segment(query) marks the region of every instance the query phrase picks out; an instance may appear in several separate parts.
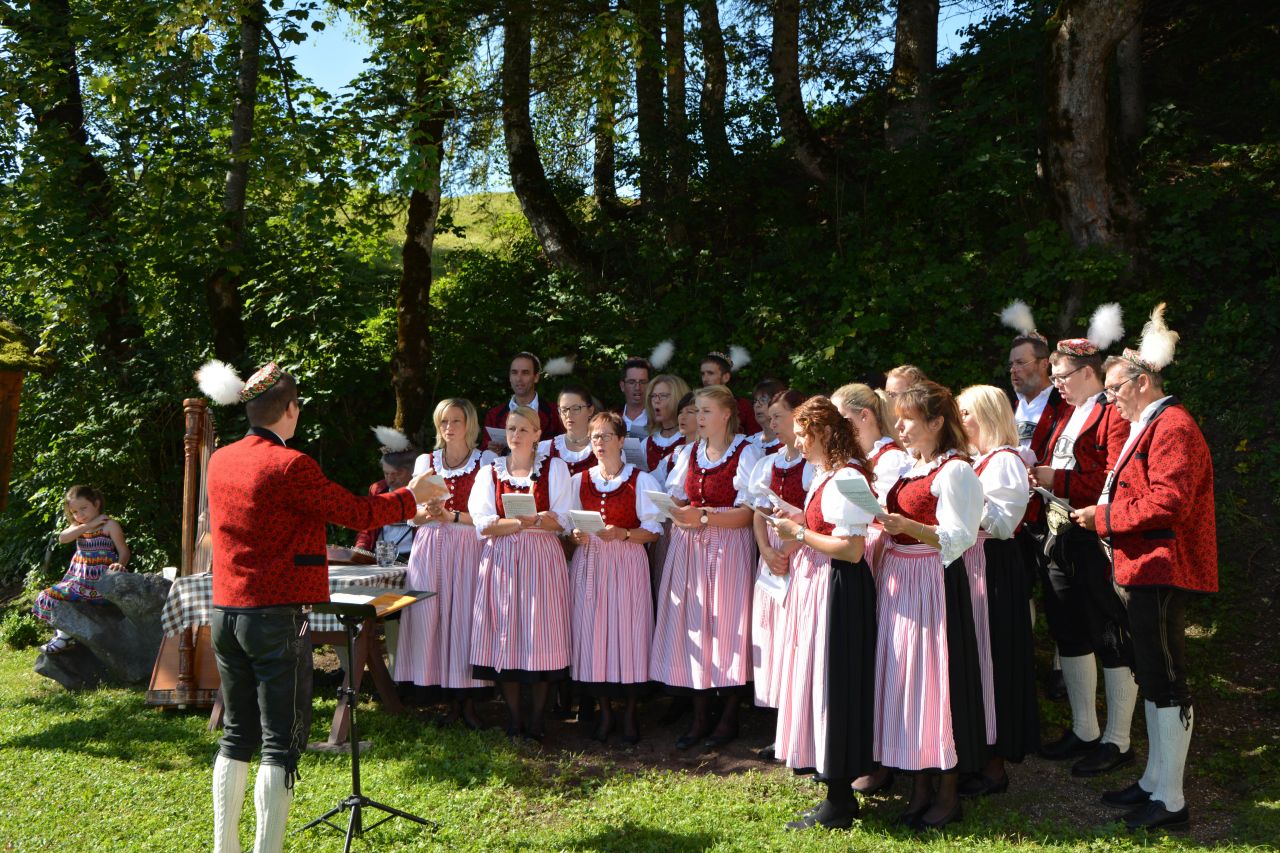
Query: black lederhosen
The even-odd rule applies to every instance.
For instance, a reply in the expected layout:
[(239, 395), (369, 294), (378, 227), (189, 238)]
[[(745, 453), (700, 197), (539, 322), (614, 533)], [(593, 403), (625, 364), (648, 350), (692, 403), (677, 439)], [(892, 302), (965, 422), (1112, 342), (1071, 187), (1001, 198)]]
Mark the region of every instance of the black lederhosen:
[(1133, 667), (1133, 654), (1127, 611), (1113, 582), (1110, 562), (1102, 550), (1097, 534), (1074, 525), (1064, 530), (1053, 544), (1046, 573), (1048, 582), (1045, 592), (1046, 619), (1061, 656), (1068, 657), (1096, 654), (1105, 668)]
[(1172, 587), (1134, 586), (1124, 589), (1132, 638), (1135, 677), (1144, 698), (1159, 707), (1190, 707), (1191, 699), (1186, 679), (1185, 636), (1185, 609), (1190, 592)]

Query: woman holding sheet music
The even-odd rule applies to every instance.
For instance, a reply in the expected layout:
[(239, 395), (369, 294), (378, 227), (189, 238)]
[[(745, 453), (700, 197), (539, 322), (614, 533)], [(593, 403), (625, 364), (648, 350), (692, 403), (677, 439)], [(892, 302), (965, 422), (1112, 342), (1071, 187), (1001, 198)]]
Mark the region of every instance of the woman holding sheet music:
[[(699, 440), (687, 452), (676, 457), (666, 487), (679, 505), (672, 509), (674, 528), (660, 583), (650, 668), (651, 676), (674, 692), (694, 693), (694, 718), (688, 731), (677, 740), (677, 748), (686, 750), (709, 736), (704, 746), (715, 749), (736, 738), (738, 691), (751, 679), (750, 598), (756, 555), (751, 530), (751, 510), (740, 505), (748, 502), (748, 475), (762, 454), (738, 432), (736, 399), (725, 386), (711, 385), (695, 391)], [(724, 710), (713, 732), (710, 722), (710, 705), (713, 692), (727, 691)]]
[[(498, 458), (481, 470), (470, 493), (468, 509), (483, 544), (473, 614), (471, 657), (474, 678), (499, 681), (510, 717), (507, 734), (541, 740), (544, 734), (544, 711), (550, 682), (568, 676), (571, 649), (570, 636), (568, 574), (563, 550), (555, 535), (567, 527), (572, 498), (569, 469), (564, 461), (537, 453), (540, 426), (537, 412), (521, 405), (507, 414), (506, 435), (510, 456)], [(520, 684), (531, 684), (532, 700), (529, 719), (522, 724), (520, 709)]]
[[(777, 709), (780, 684), (777, 678), (780, 658), (786, 645), (791, 641), (782, 634), (784, 603), (779, 593), (779, 583), (785, 583), (799, 548), (798, 544), (782, 542), (763, 516), (757, 515), (753, 522), (753, 531), (760, 556), (752, 597), (752, 630), (753, 678), (756, 705)], [(806, 460), (796, 445), (792, 425), (792, 411), (805, 400), (805, 395), (797, 391), (784, 389), (775, 394), (767, 406), (757, 412), (757, 418), (782, 445), (768, 454), (754, 468), (751, 477), (751, 491), (756, 505), (768, 511), (773, 509), (771, 493), (792, 506), (802, 506), (814, 472), (813, 465)], [(761, 757), (774, 758), (772, 747), (766, 747)]]
[(440, 686), (451, 694), (452, 704), (447, 723), (460, 719), (470, 729), (480, 728), (474, 705), (474, 692), (491, 684), (472, 676), (470, 651), (477, 568), (481, 554), (467, 502), (478, 473), (495, 458), (494, 452), (475, 449), (480, 428), (477, 411), (468, 400), (452, 397), (439, 402), (432, 415), (437, 437), (434, 450), (417, 458), (414, 475), (429, 472), (443, 477), (449, 489), (449, 499), (430, 501), (419, 517), (406, 577), (408, 588), (436, 592), (436, 596), (424, 605), (407, 609), (402, 615), (394, 678), (423, 686)]
[(649, 587), (649, 565), (645, 545), (659, 537), (661, 513), (645, 493), (660, 490), (656, 479), (621, 458), (626, 425), (617, 413), (602, 412), (591, 419), (590, 442), (598, 464), (571, 479), (573, 538), (579, 547), (575, 550), (571, 570), (572, 677), (586, 693), (600, 697), (600, 714), (594, 738), (604, 743), (614, 726), (611, 698), (623, 697), (627, 700), (622, 727), (623, 742), (634, 745), (639, 739), (636, 706), (640, 686), (648, 681), (649, 655), (653, 626)]
[(793, 413), (796, 445), (816, 471), (800, 512), (789, 516), (784, 508), (775, 524), (779, 539), (801, 543), (794, 562), (782, 636), (790, 638), (778, 675), (782, 682), (776, 736), (776, 755), (794, 769), (813, 769), (827, 778), (827, 799), (787, 826), (792, 829), (849, 827), (858, 809), (850, 785), (872, 767), (872, 746), (876, 639), (876, 588), (864, 556), (866, 530), (874, 515), (845, 497), (842, 490), (856, 480), (862, 483), (868, 500), (874, 505), (869, 472), (852, 426), (827, 398), (819, 396), (802, 403)]

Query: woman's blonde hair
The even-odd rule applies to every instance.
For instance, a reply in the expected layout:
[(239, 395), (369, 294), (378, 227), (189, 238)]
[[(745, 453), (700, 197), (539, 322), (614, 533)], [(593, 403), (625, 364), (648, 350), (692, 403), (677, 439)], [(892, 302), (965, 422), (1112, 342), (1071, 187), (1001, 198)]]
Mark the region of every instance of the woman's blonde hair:
[(442, 449), (445, 445), (444, 439), (441, 433), (441, 424), (446, 411), (450, 408), (458, 408), (464, 413), (464, 435), (468, 449), (475, 449), (479, 438), (480, 425), (477, 411), (471, 402), (464, 398), (445, 398), (438, 402), (433, 412), (432, 420), (436, 431), (436, 436), (434, 445), (435, 449)]
[(509, 423), (510, 418), (514, 415), (523, 418), (528, 422), (536, 429), (541, 431), (541, 422), (538, 412), (532, 408), (528, 406), (521, 405), (509, 411), (506, 423)]
[(842, 386), (831, 394), (830, 400), (843, 414), (846, 409), (854, 411), (869, 410), (874, 414), (879, 435), (875, 436), (877, 440), (884, 436), (896, 436), (896, 432), (890, 426), (896, 419), (888, 399), (862, 383), (851, 383)]
[(978, 447), (974, 448), (980, 454), (1002, 446), (1017, 447), (1019, 443), (1012, 406), (1004, 392), (990, 385), (976, 385), (965, 388), (957, 398), (959, 408), (968, 411), (978, 424)]
[(740, 425), (736, 399), (730, 390), (725, 385), (713, 385), (700, 388), (692, 393), (695, 400), (707, 399), (728, 410), (730, 415), (728, 423), (729, 435), (732, 436), (738, 433), (740, 429)]
[(660, 374), (652, 378), (646, 387), (644, 402), (644, 410), (646, 414), (647, 430), (651, 434), (662, 427), (657, 422), (651, 399), (655, 386), (660, 383), (666, 383), (671, 392), (673, 403), (678, 403), (690, 390), (688, 384), (681, 378), (672, 374)]

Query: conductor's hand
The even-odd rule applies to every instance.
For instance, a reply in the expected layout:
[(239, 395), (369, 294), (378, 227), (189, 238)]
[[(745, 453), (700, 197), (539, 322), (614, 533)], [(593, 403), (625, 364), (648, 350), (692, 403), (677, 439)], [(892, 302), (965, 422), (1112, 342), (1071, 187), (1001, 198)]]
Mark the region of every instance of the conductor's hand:
[(436, 475), (432, 472), (426, 472), (416, 476), (409, 482), (408, 487), (414, 494), (415, 502), (419, 504), (425, 504), (432, 500), (446, 497), (450, 494), (447, 486), (436, 483), (429, 482), (429, 478)]

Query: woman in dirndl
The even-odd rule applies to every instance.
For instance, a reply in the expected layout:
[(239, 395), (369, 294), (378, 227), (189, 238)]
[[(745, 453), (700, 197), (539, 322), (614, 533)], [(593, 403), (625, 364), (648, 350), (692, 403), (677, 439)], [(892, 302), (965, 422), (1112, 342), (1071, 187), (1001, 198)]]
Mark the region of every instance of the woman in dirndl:
[(967, 445), (954, 398), (946, 388), (927, 380), (914, 384), (896, 398), (897, 428), (901, 441), (916, 460), (889, 492), (883, 528), (889, 539), (882, 553), (878, 587), (878, 634), (876, 669), (875, 757), (883, 766), (914, 773), (914, 785), (902, 822), (915, 829), (940, 828), (962, 817), (958, 788), (958, 774), (980, 771), (987, 755), (979, 659), (968, 576), (963, 555), (976, 541), (984, 504), (981, 485), (963, 449)]
[[(478, 473), (469, 498), (468, 511), (483, 542), (473, 612), (470, 655), (473, 678), (499, 682), (509, 713), (508, 735), (514, 738), (523, 735), (540, 742), (545, 733), (544, 712), (550, 684), (568, 676), (571, 654), (568, 574), (564, 551), (555, 535), (566, 528), (572, 500), (569, 469), (564, 461), (537, 453), (540, 425), (537, 412), (521, 405), (507, 415), (506, 436), (510, 456), (495, 459)], [(508, 516), (502, 496), (513, 494), (533, 495), (536, 504), (534, 513)], [(520, 710), (521, 684), (530, 684), (532, 699), (529, 716), (522, 720)]]
[(470, 656), (473, 610), (482, 543), (477, 537), (467, 503), (479, 472), (496, 458), (494, 452), (477, 450), (480, 422), (474, 406), (463, 398), (446, 398), (438, 403), (432, 415), (436, 433), (435, 450), (418, 457), (413, 474), (435, 473), (444, 479), (450, 492), (448, 499), (429, 502), (419, 517), (406, 572), (406, 587), (437, 593), (421, 605), (403, 610), (393, 678), (423, 687), (439, 686), (449, 695), (451, 707), (445, 723), (459, 721), (471, 729), (481, 728), (475, 707), (475, 698), (492, 684), (473, 677)]
[(621, 454), (627, 429), (620, 415), (604, 411), (591, 419), (590, 441), (599, 464), (572, 477), (573, 510), (599, 513), (605, 527), (591, 534), (575, 527), (572, 536), (577, 545), (571, 565), (572, 678), (584, 692), (600, 699), (600, 711), (594, 738), (604, 743), (614, 728), (613, 698), (626, 700), (621, 732), (624, 743), (634, 745), (639, 739), (636, 708), (641, 686), (647, 682), (653, 623), (649, 586), (649, 565), (645, 545), (657, 539), (661, 513), (645, 492), (661, 490), (652, 476), (625, 462)]

